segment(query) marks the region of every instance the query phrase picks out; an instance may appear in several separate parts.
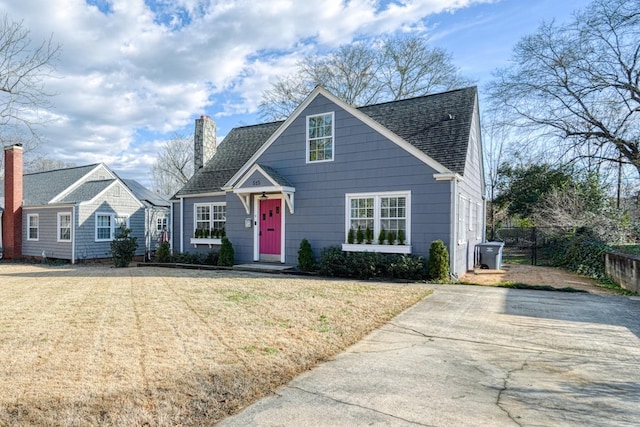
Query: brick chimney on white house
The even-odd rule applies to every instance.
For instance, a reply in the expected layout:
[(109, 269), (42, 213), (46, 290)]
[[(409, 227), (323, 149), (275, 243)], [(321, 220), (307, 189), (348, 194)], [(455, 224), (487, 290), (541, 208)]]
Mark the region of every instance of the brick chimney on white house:
[(4, 188), (5, 205), (2, 217), (2, 240), (3, 254), (4, 258), (11, 259), (21, 258), (22, 240), (22, 214), (23, 192), (23, 148), (20, 144), (4, 147), (4, 163), (5, 167)]
[(200, 118), (195, 120), (194, 145), (194, 172), (196, 172), (206, 164), (216, 152), (216, 124), (209, 116), (203, 115)]

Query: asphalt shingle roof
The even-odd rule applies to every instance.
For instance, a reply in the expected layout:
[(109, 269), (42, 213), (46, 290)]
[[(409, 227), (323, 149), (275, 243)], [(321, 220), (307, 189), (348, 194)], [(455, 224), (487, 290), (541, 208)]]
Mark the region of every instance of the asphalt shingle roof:
[(210, 159), (204, 167), (197, 171), (184, 187), (177, 192), (176, 196), (214, 192), (220, 191), (227, 182), (269, 138), (280, 126), (283, 121), (257, 125), (240, 127), (232, 129), (221, 144), (217, 148), (215, 155)]
[(60, 203), (73, 203), (91, 200), (103, 191), (116, 180), (114, 179), (108, 179), (106, 180), (89, 181), (82, 184), (77, 188), (60, 200)]
[(94, 164), (85, 166), (61, 169), (44, 172), (25, 174), (23, 178), (23, 190), (24, 204), (27, 206), (45, 205), (52, 199), (95, 168), (99, 164)]
[[(448, 169), (463, 176), (477, 92), (476, 86), (402, 100), (383, 103), (357, 108), (362, 112), (435, 160)], [(283, 123), (283, 121), (236, 128), (231, 131), (217, 149), (216, 153), (208, 163), (193, 176), (175, 196), (181, 196), (221, 191), (222, 188)], [(261, 165), (273, 178), (286, 183), (286, 179), (270, 168)]]

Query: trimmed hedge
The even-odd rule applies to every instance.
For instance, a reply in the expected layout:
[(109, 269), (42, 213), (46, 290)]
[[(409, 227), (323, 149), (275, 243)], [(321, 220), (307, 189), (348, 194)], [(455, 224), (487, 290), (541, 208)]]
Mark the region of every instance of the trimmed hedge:
[(389, 254), (385, 254), (370, 252), (343, 252), (339, 246), (332, 246), (322, 250), (319, 265), (319, 273), (324, 276), (350, 278), (364, 280), (376, 278), (385, 279), (424, 280), (426, 276), (426, 261), (422, 256)]

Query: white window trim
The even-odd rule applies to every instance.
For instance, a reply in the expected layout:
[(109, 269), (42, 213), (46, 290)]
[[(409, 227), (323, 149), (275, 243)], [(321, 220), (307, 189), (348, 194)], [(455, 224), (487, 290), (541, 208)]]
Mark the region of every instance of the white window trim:
[(156, 218), (156, 231), (163, 231), (166, 227), (168, 230), (168, 220), (167, 216), (160, 216)]
[(458, 244), (462, 244), (466, 243), (467, 227), (466, 223), (468, 220), (467, 216), (468, 204), (467, 205), (468, 199), (464, 195), (460, 194), (458, 200), (458, 208), (457, 229), (458, 239)]
[[(118, 227), (117, 220), (119, 218), (124, 218), (126, 227), (130, 229), (130, 218), (128, 215), (122, 216), (116, 214), (112, 212), (96, 212), (94, 216), (94, 236), (95, 242), (109, 242), (114, 240), (115, 236), (115, 232)], [(106, 239), (102, 238), (98, 238), (98, 216), (110, 216), (110, 237)]]
[[(58, 212), (57, 215), (57, 227), (56, 231), (57, 237), (57, 242), (71, 242), (72, 238), (73, 229), (72, 218), (71, 212)], [(64, 216), (68, 216), (69, 218), (69, 238), (67, 239), (62, 239), (61, 236), (61, 217), (63, 217)]]
[[(368, 252), (397, 253), (410, 254), (412, 250), (411, 243), (411, 191), (396, 191), (392, 192), (345, 193), (345, 223), (344, 238), (345, 243), (342, 244), (342, 250), (352, 252)], [(376, 242), (380, 231), (381, 215), (381, 199), (385, 197), (405, 197), (406, 201), (405, 212), (406, 213), (405, 220), (406, 228), (404, 245), (355, 244), (348, 244), (346, 241), (350, 226), (350, 200), (356, 198), (374, 198), (374, 242)]]
[(481, 203), (477, 203), (475, 204), (476, 214), (476, 240), (478, 240), (482, 239), (483, 218), (482, 211), (482, 205)]
[[(305, 131), (306, 151), (306, 156), (305, 160), (307, 164), (312, 164), (330, 162), (334, 161), (336, 154), (335, 122), (335, 114), (332, 110), (332, 112), (328, 112), (310, 115), (306, 116), (306, 121), (305, 125), (306, 133)], [(332, 144), (332, 159), (314, 160), (312, 161), (309, 159), (310, 155), (309, 123), (310, 118), (322, 116), (327, 116), (325, 115), (330, 115), (332, 128), (331, 132)]]
[[(39, 218), (39, 214), (28, 214), (27, 217), (27, 241), (39, 241), (39, 225), (40, 223)], [(35, 239), (30, 237), (31, 223), (31, 218), (36, 218), (37, 222), (37, 226), (35, 227), (36, 231), (36, 235)]]
[(209, 203), (194, 203), (193, 208), (193, 233), (196, 229), (197, 219), (197, 213), (198, 207), (206, 206), (210, 207), (209, 229), (211, 229), (214, 221), (213, 216), (213, 206), (225, 206), (225, 218), (224, 222), (225, 224), (224, 228), (226, 229), (227, 220), (226, 219), (226, 202), (213, 202)]

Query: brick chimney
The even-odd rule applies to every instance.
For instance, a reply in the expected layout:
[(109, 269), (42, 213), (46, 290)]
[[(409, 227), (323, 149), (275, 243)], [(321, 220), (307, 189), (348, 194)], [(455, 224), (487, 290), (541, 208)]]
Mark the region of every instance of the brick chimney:
[(195, 121), (194, 144), (194, 172), (196, 172), (206, 164), (216, 152), (216, 124), (209, 116), (203, 115)]
[(16, 144), (4, 148), (4, 162), (5, 168), (4, 187), (5, 201), (4, 212), (2, 216), (2, 239), (4, 258), (11, 259), (21, 258), (22, 238), (22, 214), (23, 192), (23, 149), (21, 144)]

